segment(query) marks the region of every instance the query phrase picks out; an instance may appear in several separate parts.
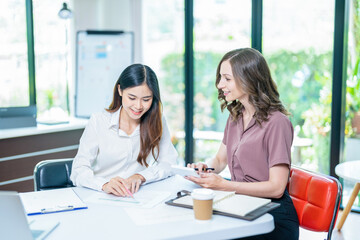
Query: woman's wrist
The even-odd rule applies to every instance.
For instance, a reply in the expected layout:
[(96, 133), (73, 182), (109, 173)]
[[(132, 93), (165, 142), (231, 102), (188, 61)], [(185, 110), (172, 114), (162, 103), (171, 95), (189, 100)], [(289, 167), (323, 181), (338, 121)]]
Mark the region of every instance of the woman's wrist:
[(103, 184), (102, 187), (102, 191), (106, 191), (105, 188), (108, 183), (109, 182), (107, 182)]
[(145, 182), (147, 180), (140, 174), (136, 173), (135, 175), (134, 173), (134, 176), (138, 176), (140, 178), (141, 182), (141, 184)]

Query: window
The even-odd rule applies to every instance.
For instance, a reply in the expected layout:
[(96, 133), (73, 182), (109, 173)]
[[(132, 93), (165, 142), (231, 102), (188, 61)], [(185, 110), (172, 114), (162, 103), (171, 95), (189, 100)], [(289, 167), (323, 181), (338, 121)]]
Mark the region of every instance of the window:
[(0, 107), (25, 107), (30, 105), (29, 76), (28, 53), (27, 36), (26, 5), (24, 0), (7, 0), (3, 1), (0, 10), (0, 33), (1, 37), (0, 42), (0, 67), (1, 71), (0, 86)]
[(184, 25), (184, 1), (178, 0), (143, 0), (143, 30), (142, 34), (143, 42), (143, 62), (154, 70), (157, 75), (159, 80), (161, 96), (164, 108), (164, 113), (172, 135), (173, 142), (179, 154), (180, 164), (184, 164), (185, 147), (184, 136), (184, 123), (185, 119), (184, 114)]
[(329, 165), (331, 113), (332, 73), (332, 57), (334, 26), (335, 1), (321, 0), (317, 1), (305, 0), (288, 1), (284, 0), (268, 0), (264, 2), (263, 12), (263, 53), (269, 64), (274, 81), (276, 81), (282, 102), (291, 113), (290, 118), (294, 127), (295, 135), (292, 152), (292, 163), (304, 168), (329, 174)]
[(34, 42), (35, 47), (36, 87), (36, 91), (38, 114), (38, 119), (46, 121), (52, 119), (66, 118), (68, 114), (68, 80), (71, 73), (70, 69), (69, 48), (69, 36), (68, 32), (70, 19), (61, 19), (58, 14), (63, 5), (63, 0), (44, 1), (38, 0), (33, 0), (34, 30), (35, 41)]
[[(346, 102), (345, 139), (343, 161), (348, 161), (359, 160), (360, 136), (360, 59), (360, 0), (351, 0), (350, 3), (349, 26), (348, 39), (348, 49), (347, 72), (347, 81)], [(343, 205), (345, 206), (350, 196), (355, 183), (344, 180), (343, 182)], [(360, 192), (355, 201), (354, 206), (357, 206), (357, 210), (360, 210)]]
[(194, 3), (194, 99), (194, 129), (193, 133), (194, 141), (194, 162), (202, 161), (214, 157), (221, 143), (224, 129), (229, 114), (226, 108), (222, 114), (220, 108), (220, 104), (217, 98), (217, 90), (215, 86), (215, 81), (216, 71), (218, 64), (225, 53), (231, 50), (244, 47), (250, 47), (251, 31), (251, 1), (225, 0), (195, 0)]

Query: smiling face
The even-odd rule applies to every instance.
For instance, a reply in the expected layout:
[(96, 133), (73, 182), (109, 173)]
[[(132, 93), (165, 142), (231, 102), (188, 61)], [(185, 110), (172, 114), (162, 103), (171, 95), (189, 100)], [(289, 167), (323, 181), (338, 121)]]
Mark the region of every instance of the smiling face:
[(144, 84), (135, 87), (127, 88), (123, 90), (120, 89), (120, 85), (118, 85), (118, 91), (120, 95), (121, 97), (122, 95), (122, 105), (124, 112), (122, 113), (125, 113), (127, 117), (134, 120), (139, 121), (142, 116), (149, 110), (152, 104), (153, 98), (153, 94), (149, 87), (144, 83)]
[(242, 91), (242, 89), (236, 85), (236, 81), (229, 61), (225, 61), (221, 63), (220, 70), (220, 79), (217, 85), (218, 89), (220, 89), (224, 94), (225, 98), (227, 102), (231, 102), (237, 99), (240, 101), (248, 98), (248, 95)]

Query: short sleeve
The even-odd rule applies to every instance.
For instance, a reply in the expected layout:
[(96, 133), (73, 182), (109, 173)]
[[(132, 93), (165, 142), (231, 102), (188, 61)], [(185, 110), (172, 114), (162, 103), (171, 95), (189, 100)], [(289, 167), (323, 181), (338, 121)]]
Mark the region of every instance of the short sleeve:
[(278, 164), (285, 164), (291, 167), (291, 147), (293, 139), (293, 127), (289, 119), (285, 115), (281, 115), (273, 119), (269, 125), (267, 131), (265, 138), (266, 138), (266, 142), (268, 154), (269, 167), (272, 167)]

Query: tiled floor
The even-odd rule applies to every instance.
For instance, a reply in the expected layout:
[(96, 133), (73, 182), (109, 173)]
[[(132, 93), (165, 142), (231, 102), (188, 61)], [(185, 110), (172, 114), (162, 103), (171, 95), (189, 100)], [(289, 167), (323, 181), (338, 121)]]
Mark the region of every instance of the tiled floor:
[[(335, 229), (333, 230), (332, 239), (333, 240), (353, 240), (360, 239), (360, 214), (358, 213), (353, 213), (351, 212), (348, 216), (340, 232), (336, 229), (337, 224), (335, 225)], [(300, 231), (300, 240), (322, 240), (326, 239), (327, 233), (318, 233), (309, 231), (301, 228)], [(339, 220), (341, 216), (342, 212), (341, 210), (337, 219), (338, 220)]]

